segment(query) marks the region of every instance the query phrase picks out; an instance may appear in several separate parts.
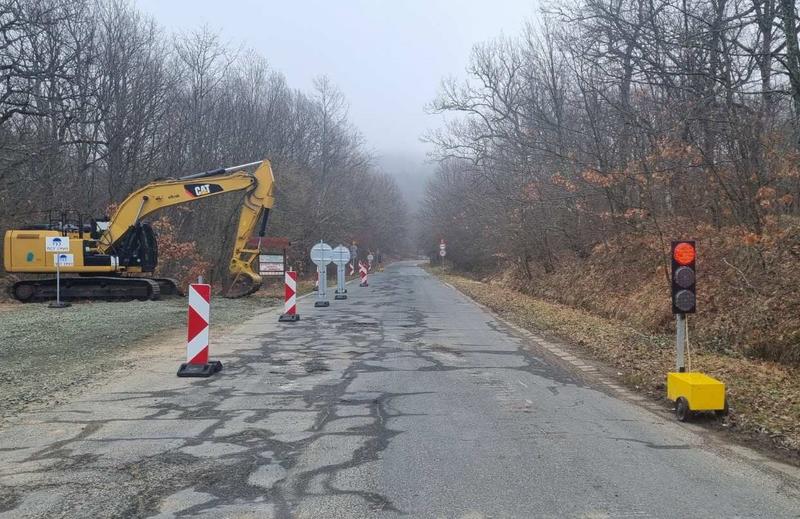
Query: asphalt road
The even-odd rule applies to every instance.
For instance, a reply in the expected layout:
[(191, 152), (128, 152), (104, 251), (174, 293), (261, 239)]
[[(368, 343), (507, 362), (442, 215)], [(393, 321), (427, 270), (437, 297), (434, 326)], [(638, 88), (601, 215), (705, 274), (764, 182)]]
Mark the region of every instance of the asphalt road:
[(554, 361), (538, 343), (504, 324), (409, 261), (372, 276), (370, 288), (349, 285), (349, 300), (332, 302), (330, 308), (314, 309), (312, 297), (300, 301), (301, 322), (278, 325), (275, 311), (266, 311), (222, 339), (212, 336), (212, 358), (223, 360), (225, 370), (209, 380), (175, 378), (180, 346), (170, 360), (149, 363), (56, 409), (24, 415), (0, 433), (0, 518), (21, 517), (448, 517), (800, 517), (797, 480), (713, 447), (701, 433), (592, 387)]

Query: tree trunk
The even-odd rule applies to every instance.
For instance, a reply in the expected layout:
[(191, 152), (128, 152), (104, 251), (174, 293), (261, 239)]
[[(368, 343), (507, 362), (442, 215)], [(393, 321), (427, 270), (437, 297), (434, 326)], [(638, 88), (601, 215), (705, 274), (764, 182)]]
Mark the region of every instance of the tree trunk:
[(800, 148), (800, 49), (798, 46), (797, 23), (797, 16), (795, 10), (795, 4), (794, 0), (780, 0), (781, 10), (781, 18), (783, 23), (786, 40), (786, 65), (790, 83), (791, 93), (794, 109), (794, 119), (795, 141), (798, 148)]

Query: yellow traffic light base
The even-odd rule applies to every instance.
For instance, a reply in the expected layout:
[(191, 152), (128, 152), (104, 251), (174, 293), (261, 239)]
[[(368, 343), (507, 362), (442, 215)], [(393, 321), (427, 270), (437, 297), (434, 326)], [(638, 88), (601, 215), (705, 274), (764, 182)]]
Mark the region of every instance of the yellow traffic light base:
[(676, 413), (679, 421), (687, 421), (693, 412), (708, 411), (713, 411), (719, 414), (727, 414), (727, 404), (725, 396), (725, 387), (724, 383), (707, 375), (697, 372), (669, 372), (667, 376), (667, 398), (676, 402)]

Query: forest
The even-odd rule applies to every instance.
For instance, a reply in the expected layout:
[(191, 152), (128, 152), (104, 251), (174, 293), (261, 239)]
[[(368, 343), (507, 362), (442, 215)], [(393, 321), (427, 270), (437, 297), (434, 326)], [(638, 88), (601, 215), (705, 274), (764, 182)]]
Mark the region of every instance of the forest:
[(574, 0), (547, 4), (541, 18), (524, 26), (520, 33), (475, 45), (464, 80), (446, 79), (427, 110), (448, 117), (448, 125), (427, 135), (440, 165), (427, 190), (421, 217), (423, 231), (418, 243), (433, 256), (440, 238), (447, 240), (448, 260), (458, 269), (481, 275), (500, 275), (511, 287), (659, 331), (670, 330), (669, 255), (671, 239), (698, 240), (698, 343), (716, 350), (790, 362), (800, 362), (798, 274), (796, 266), (800, 255), (800, 152), (800, 59), (797, 9), (793, 0)]
[[(308, 269), (308, 248), (322, 238), (335, 245), (357, 241), (362, 249), (396, 255), (405, 237), (406, 208), (393, 179), (377, 171), (365, 142), (348, 117), (348, 102), (332, 80), (320, 75), (308, 92), (292, 88), (281, 72), (270, 67), (268, 57), (225, 40), (206, 26), (186, 33), (170, 34), (126, 0), (0, 0), (0, 229), (48, 221), (49, 211), (76, 210), (90, 217), (103, 216), (132, 191), (154, 179), (174, 177), (265, 159), (271, 160), (277, 183), (277, 200), (267, 235), (288, 237), (292, 243), (289, 260), (299, 269)], [(240, 195), (233, 194), (161, 212), (153, 223), (159, 234), (160, 272), (188, 279), (202, 273), (213, 281), (224, 275), (230, 256)]]

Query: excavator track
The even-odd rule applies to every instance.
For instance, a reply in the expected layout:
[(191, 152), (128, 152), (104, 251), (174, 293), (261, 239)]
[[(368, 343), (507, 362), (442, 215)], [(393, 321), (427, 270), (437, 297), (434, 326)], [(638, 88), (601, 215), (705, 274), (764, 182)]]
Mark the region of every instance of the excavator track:
[(178, 281), (174, 279), (170, 278), (150, 278), (154, 281), (157, 282), (160, 288), (160, 292), (161, 296), (185, 296), (185, 293), (180, 289), (180, 285)]
[[(103, 300), (107, 301), (148, 300), (158, 300), (161, 295), (160, 283), (150, 278), (134, 277), (114, 277), (88, 276), (86, 277), (62, 277), (60, 299), (65, 300)], [(16, 282), (11, 288), (11, 296), (23, 303), (48, 301), (56, 299), (56, 279), (51, 277), (46, 279), (24, 280)]]

